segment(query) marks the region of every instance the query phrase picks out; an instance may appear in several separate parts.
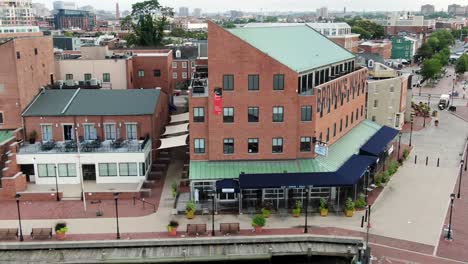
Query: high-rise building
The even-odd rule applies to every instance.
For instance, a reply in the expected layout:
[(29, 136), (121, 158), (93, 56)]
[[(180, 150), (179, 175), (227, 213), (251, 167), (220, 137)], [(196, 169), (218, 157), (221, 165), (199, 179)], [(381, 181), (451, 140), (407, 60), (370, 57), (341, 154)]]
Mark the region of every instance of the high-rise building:
[(0, 25), (5, 26), (14, 26), (33, 25), (34, 21), (34, 16), (32, 10), (32, 0), (0, 0)]
[(422, 5), (421, 8), (421, 14), (424, 15), (429, 15), (434, 13), (435, 12), (435, 8), (434, 5), (428, 4), (424, 5)]
[(73, 28), (78, 28), (86, 30), (91, 30), (95, 27), (96, 23), (96, 16), (92, 13), (82, 10), (72, 10), (60, 9), (57, 14), (54, 15), (54, 23), (56, 29)]
[(322, 8), (318, 8), (316, 11), (317, 16), (323, 18), (327, 18), (328, 16), (328, 11), (327, 7), (320, 7)]
[(53, 4), (53, 13), (55, 14), (61, 9), (67, 9), (72, 10), (76, 9), (76, 6), (74, 2), (70, 1), (54, 1)]
[(193, 16), (196, 17), (201, 17), (202, 10), (199, 8), (195, 8), (193, 11)]
[(466, 9), (468, 9), (464, 6), (463, 6), (456, 4), (451, 4), (453, 5), (449, 5), (448, 8), (447, 12), (452, 15), (457, 15), (462, 16), (466, 14)]
[(116, 3), (116, 20), (119, 20), (120, 18), (120, 16), (119, 3)]
[(189, 8), (187, 7), (180, 7), (179, 10), (179, 16), (181, 17), (185, 17), (189, 16)]

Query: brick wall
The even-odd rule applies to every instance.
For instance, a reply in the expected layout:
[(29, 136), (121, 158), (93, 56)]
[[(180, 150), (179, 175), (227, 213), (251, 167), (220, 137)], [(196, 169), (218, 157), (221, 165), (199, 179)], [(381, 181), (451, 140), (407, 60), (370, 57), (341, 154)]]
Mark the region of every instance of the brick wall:
[[(137, 89), (140, 88), (152, 88), (161, 87), (163, 91), (171, 95), (173, 91), (172, 68), (172, 52), (169, 52), (167, 56), (136, 56), (132, 58), (133, 85), (132, 86)], [(156, 78), (154, 75), (154, 70), (160, 70), (161, 76)], [(143, 69), (144, 73), (144, 77), (138, 77), (138, 71)]]

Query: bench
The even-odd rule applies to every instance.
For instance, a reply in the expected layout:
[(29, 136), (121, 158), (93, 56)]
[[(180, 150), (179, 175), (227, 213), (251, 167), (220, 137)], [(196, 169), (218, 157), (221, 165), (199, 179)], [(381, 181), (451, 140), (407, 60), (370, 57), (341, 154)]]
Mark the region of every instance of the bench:
[(8, 239), (17, 238), (18, 236), (18, 228), (1, 228), (0, 231), (0, 239)]
[(206, 224), (187, 224), (187, 234), (190, 235), (197, 235), (197, 236), (201, 234), (205, 234), (207, 232), (206, 228)]
[(31, 239), (48, 239), (52, 238), (52, 228), (32, 228), (31, 234)]
[(227, 234), (235, 234), (239, 233), (240, 229), (240, 227), (239, 223), (220, 223), (220, 231), (221, 233), (226, 235)]

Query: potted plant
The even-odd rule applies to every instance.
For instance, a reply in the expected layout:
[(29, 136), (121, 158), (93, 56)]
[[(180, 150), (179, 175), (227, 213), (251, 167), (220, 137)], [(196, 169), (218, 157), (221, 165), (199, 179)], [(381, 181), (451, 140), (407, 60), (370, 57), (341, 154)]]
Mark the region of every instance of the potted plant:
[(66, 223), (62, 222), (60, 222), (55, 225), (56, 238), (59, 240), (64, 240), (68, 231), (68, 227), (67, 227)]
[(176, 236), (178, 225), (179, 227), (179, 223), (177, 221), (173, 220), (171, 220), (168, 225), (167, 227), (168, 231), (171, 236)]
[(348, 197), (345, 204), (345, 213), (347, 217), (352, 217), (354, 214), (355, 204), (350, 197)]
[(261, 210), (262, 213), (265, 218), (269, 218), (271, 214), (271, 204), (269, 203), (264, 203), (263, 208)]
[(189, 219), (193, 219), (194, 217), (195, 212), (196, 208), (196, 205), (194, 201), (190, 200), (189, 200), (186, 205), (186, 217)]
[(33, 132), (32, 130), (29, 136), (29, 143), (31, 144), (35, 144), (37, 137), (38, 134), (37, 133), (34, 129)]
[(325, 198), (321, 197), (323, 198), (320, 198), (320, 214), (322, 217), (326, 217), (328, 214), (328, 202)]
[(252, 225), (255, 229), (255, 232), (259, 233), (262, 232), (262, 228), (265, 226), (266, 222), (266, 221), (265, 217), (261, 214), (257, 214), (252, 220)]
[(355, 202), (355, 208), (362, 209), (366, 207), (367, 206), (365, 195), (366, 194), (360, 193), (358, 198)]
[(176, 198), (178, 190), (178, 187), (177, 182), (174, 181), (171, 185), (172, 193), (173, 198)]
[(295, 203), (295, 204), (292, 210), (292, 213), (294, 217), (299, 217), (301, 213), (302, 204), (301, 201), (297, 200)]

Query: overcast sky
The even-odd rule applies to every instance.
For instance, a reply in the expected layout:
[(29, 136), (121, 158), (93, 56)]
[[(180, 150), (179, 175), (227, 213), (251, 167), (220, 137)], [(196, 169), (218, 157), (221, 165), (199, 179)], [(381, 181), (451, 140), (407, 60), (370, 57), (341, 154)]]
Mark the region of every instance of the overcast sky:
[[(437, 10), (446, 9), (449, 4), (455, 3), (463, 5), (468, 3), (466, 0), (434, 0), (430, 1), (412, 0), (329, 0), (325, 1), (313, 0), (159, 0), (162, 5), (173, 7), (178, 11), (178, 7), (186, 6), (192, 9), (197, 7), (202, 8), (203, 12), (220, 12), (230, 10), (255, 11), (315, 11), (315, 9), (326, 5), (331, 10), (337, 10), (342, 11), (345, 6), (348, 11), (367, 11), (378, 10), (380, 11), (419, 10), (421, 5), (429, 3), (434, 4)], [(75, 2), (78, 6), (91, 5), (98, 9), (111, 10), (115, 10), (115, 3), (119, 1), (120, 10), (130, 10), (132, 3), (138, 2), (138, 0), (76, 0)], [(53, 0), (32, 0), (35, 2), (45, 3), (51, 10)], [(68, 2), (73, 0), (64, 0)]]

